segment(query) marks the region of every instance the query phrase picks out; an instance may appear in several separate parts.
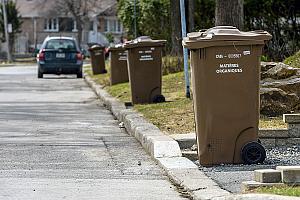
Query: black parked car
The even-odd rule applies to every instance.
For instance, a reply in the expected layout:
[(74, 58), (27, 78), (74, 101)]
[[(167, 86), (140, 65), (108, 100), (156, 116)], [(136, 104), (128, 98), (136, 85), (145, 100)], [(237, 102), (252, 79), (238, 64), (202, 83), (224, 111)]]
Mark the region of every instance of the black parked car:
[(82, 53), (79, 48), (78, 44), (75, 38), (69, 37), (47, 37), (44, 41), (38, 54), (37, 53), (38, 73), (38, 78), (43, 78), (43, 74), (58, 74), (56, 75), (65, 74), (76, 74), (78, 78), (82, 78), (82, 73), (83, 57)]

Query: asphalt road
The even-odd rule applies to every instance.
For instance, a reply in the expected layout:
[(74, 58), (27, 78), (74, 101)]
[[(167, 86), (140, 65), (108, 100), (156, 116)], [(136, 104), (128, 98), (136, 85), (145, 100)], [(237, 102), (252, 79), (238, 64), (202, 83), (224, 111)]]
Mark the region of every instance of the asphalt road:
[(158, 166), (144, 151), (138, 142), (123, 130), (119, 128), (118, 123), (102, 103), (87, 86), (82, 79), (77, 79), (73, 76), (56, 76), (46, 75), (44, 79), (37, 79), (36, 66), (30, 67), (0, 67), (0, 199), (7, 200), (41, 200), (68, 199), (72, 200), (112, 199), (134, 200), (161, 199), (168, 200), (183, 199)]

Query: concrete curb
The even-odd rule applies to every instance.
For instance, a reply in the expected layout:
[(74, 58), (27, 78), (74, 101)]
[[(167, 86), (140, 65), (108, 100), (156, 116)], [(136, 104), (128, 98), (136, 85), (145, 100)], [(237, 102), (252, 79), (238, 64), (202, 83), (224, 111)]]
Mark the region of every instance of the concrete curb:
[(124, 126), (129, 134), (135, 137), (142, 145), (145, 149), (151, 156), (155, 158), (172, 157), (182, 157), (181, 151), (177, 142), (170, 137), (165, 135), (155, 126), (144, 119), (141, 114), (138, 113), (131, 109), (127, 109), (124, 104), (115, 98), (112, 97), (89, 77), (85, 76), (86, 81), (95, 92), (104, 102), (107, 107), (119, 121), (124, 123)]
[[(188, 159), (183, 157), (179, 146), (177, 142), (169, 136), (162, 133), (156, 126), (144, 119), (142, 115), (131, 109), (127, 109), (123, 103), (108, 94), (101, 86), (96, 83), (86, 74), (83, 75), (86, 82), (94, 91), (116, 118), (122, 123), (122, 122), (128, 133), (137, 139), (148, 153), (152, 156), (159, 165), (159, 166), (163, 168), (167, 175), (174, 184), (184, 189), (183, 192), (193, 199), (198, 200), (222, 200), (251, 199), (256, 200), (261, 199), (255, 194), (253, 198), (248, 195), (233, 195), (229, 192), (220, 188), (216, 182), (215, 182), (198, 169), (198, 166)], [(272, 199), (274, 198), (260, 198), (263, 199)], [(278, 197), (273, 200), (279, 199)]]

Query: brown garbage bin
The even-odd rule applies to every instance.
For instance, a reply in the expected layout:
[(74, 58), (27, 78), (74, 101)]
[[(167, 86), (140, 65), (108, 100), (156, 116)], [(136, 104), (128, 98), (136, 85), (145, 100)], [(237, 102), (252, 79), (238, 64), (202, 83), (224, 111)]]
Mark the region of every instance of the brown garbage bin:
[(202, 32), (190, 33), (183, 41), (183, 46), (190, 49), (192, 85), (197, 138), (199, 162), (203, 165), (210, 165), (226, 163), (244, 163), (251, 164), (263, 162), (266, 156), (264, 148), (258, 141), (259, 105), (260, 57), (266, 40), (270, 40), (272, 36), (268, 33), (264, 31), (242, 32), (234, 27), (228, 26), (219, 26)]
[(136, 39), (125, 44), (124, 46), (128, 51), (128, 65), (129, 79), (131, 88), (132, 98), (132, 104), (155, 103), (164, 102), (165, 100), (164, 96), (161, 94), (162, 82), (162, 68), (161, 70), (162, 62), (162, 49), (165, 45), (166, 41), (164, 40), (153, 40), (147, 36), (143, 36)]
[(110, 72), (111, 85), (114, 85), (120, 83), (128, 82), (129, 80), (128, 76), (127, 59), (127, 53), (123, 45), (119, 44), (114, 47), (110, 47), (109, 49), (110, 55), (110, 60), (111, 74)]
[(107, 72), (105, 68), (105, 51), (104, 53), (105, 47), (98, 45), (94, 45), (89, 48), (89, 49), (91, 60), (92, 66), (92, 70), (94, 75), (106, 73)]

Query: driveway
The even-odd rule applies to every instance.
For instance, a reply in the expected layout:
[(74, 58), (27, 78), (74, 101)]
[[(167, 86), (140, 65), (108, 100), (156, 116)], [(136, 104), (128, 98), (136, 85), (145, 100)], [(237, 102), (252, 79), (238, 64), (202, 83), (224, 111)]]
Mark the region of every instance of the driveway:
[(70, 76), (45, 75), (45, 79), (37, 79), (36, 66), (18, 67), (0, 67), (0, 199), (10, 200), (15, 199), (29, 200), (60, 199), (89, 199), (131, 199), (165, 199), (183, 199), (158, 166), (143, 149), (137, 141), (126, 133), (124, 129), (119, 128), (118, 123), (103, 104), (86, 85), (83, 80)]

